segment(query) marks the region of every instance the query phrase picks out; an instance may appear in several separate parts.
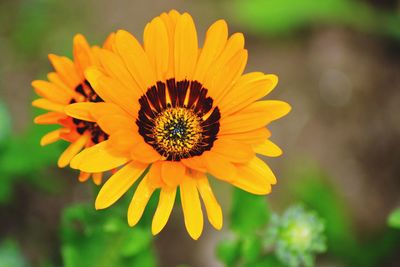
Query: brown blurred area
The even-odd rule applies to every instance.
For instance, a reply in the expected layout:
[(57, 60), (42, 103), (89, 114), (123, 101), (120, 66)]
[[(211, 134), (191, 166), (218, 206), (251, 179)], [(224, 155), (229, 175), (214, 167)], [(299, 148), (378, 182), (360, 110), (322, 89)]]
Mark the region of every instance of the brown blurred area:
[[(82, 33), (93, 43), (99, 43), (112, 31), (125, 28), (141, 39), (143, 29), (147, 22), (157, 15), (172, 8), (191, 13), (197, 25), (200, 43), (204, 38), (204, 34), (208, 26), (217, 19), (225, 18), (230, 26), (230, 33), (238, 31), (245, 33), (249, 59), (246, 71), (260, 71), (277, 74), (280, 80), (278, 87), (268, 98), (285, 100), (291, 104), (293, 109), (288, 116), (272, 125), (272, 140), (283, 148), (284, 156), (267, 160), (278, 177), (278, 182), (269, 198), (273, 206), (280, 207), (280, 203), (285, 197), (286, 187), (294, 177), (286, 177), (283, 170), (289, 168), (300, 158), (309, 158), (317, 162), (334, 178), (332, 183), (339, 188), (356, 223), (355, 228), (358, 233), (372, 232), (383, 227), (390, 211), (399, 205), (400, 165), (400, 42), (386, 37), (354, 31), (345, 27), (319, 25), (297, 32), (294, 36), (279, 38), (246, 34), (247, 28), (234, 19), (229, 1), (127, 0), (108, 1), (104, 0), (68, 1), (56, 6), (49, 1), (42, 1), (40, 5), (51, 9), (42, 24), (49, 26), (49, 32), (40, 33), (34, 47), (27, 46), (15, 47), (13, 43), (21, 37), (13, 34), (13, 30), (21, 21), (21, 5), (26, 4), (25, 0), (8, 1), (0, 0), (1, 17), (0, 42), (0, 98), (5, 101), (11, 113), (14, 133), (23, 132), (32, 122), (32, 111), (30, 103), (34, 95), (29, 83), (34, 79), (43, 78), (50, 68), (47, 58), (47, 53), (70, 54), (72, 37), (76, 33)], [(26, 239), (37, 241), (38, 247), (23, 246), (24, 251), (34, 263), (43, 255), (36, 255), (40, 251), (59, 259), (57, 247), (40, 247), (45, 243), (56, 243), (57, 223), (62, 207), (69, 203), (92, 198), (91, 190), (75, 181), (75, 174), (68, 170), (54, 170), (54, 179), (63, 179), (68, 189), (55, 196), (43, 197), (23, 186), (17, 187), (18, 201), (8, 209), (0, 211), (0, 216), (12, 224), (2, 225), (2, 232), (16, 231), (15, 222), (26, 228), (26, 233), (36, 233)], [(207, 223), (205, 227), (205, 232), (199, 242), (193, 242), (186, 233), (183, 223), (181, 210), (176, 208), (166, 228), (155, 240), (160, 264), (165, 267), (186, 264), (195, 267), (212, 267), (223, 266), (215, 259), (214, 250), (216, 242), (230, 233), (216, 231)], [(219, 185), (215, 191), (227, 215), (230, 201), (229, 186)], [(400, 7), (397, 1), (370, 0), (377, 8), (394, 9)]]

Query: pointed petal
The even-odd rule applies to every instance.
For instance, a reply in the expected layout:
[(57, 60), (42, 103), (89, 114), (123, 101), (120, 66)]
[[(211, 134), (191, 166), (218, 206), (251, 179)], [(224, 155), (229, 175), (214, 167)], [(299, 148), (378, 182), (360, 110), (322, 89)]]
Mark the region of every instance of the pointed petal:
[(93, 107), (97, 107), (95, 103), (84, 102), (82, 103), (76, 103), (66, 106), (65, 111), (66, 114), (74, 118), (86, 121), (94, 122), (95, 118), (91, 115), (90, 111)]
[(128, 224), (132, 227), (136, 225), (142, 216), (145, 208), (149, 200), (155, 189), (155, 188), (151, 186), (148, 182), (147, 177), (145, 177), (140, 183), (137, 188), (131, 201), (128, 210)]
[(82, 149), (86, 144), (89, 139), (89, 135), (82, 135), (81, 137), (74, 142), (70, 144), (66, 150), (62, 153), (58, 160), (58, 167), (63, 168), (67, 166), (69, 164), (73, 157), (77, 155)]
[(107, 180), (100, 190), (97, 196), (95, 204), (96, 209), (103, 209), (107, 208), (113, 204), (125, 194), (143, 173), (147, 166), (146, 165), (138, 164), (135, 162), (130, 162), (118, 171)]
[(129, 158), (123, 155), (116, 154), (110, 146), (108, 141), (105, 141), (84, 150), (72, 159), (71, 163), (71, 167), (82, 171), (94, 173), (98, 172), (102, 172), (114, 169), (124, 164), (130, 160)]
[(207, 213), (209, 221), (217, 230), (221, 230), (223, 223), (223, 217), (221, 207), (215, 197), (209, 184), (208, 179), (204, 174), (203, 174), (201, 178), (197, 178), (196, 180), (197, 184), (197, 187), (203, 200)]
[(271, 141), (269, 140), (265, 140), (264, 142), (253, 146), (254, 150), (257, 154), (259, 154), (270, 157), (277, 157), (281, 155), (282, 155), (282, 150), (275, 144)]
[(197, 34), (195, 26), (192, 17), (188, 13), (184, 13), (183, 15), (179, 17), (176, 26), (174, 40), (174, 47), (175, 75), (175, 79), (178, 81), (186, 79), (190, 80), (193, 76), (194, 70), (196, 65), (198, 54), (198, 45)]
[(163, 187), (160, 192), (160, 196), (157, 208), (153, 217), (152, 224), (152, 234), (155, 235), (157, 234), (163, 229), (167, 222), (169, 218), (174, 205), (175, 200), (176, 196), (176, 187)]
[(184, 220), (186, 228), (190, 236), (195, 240), (199, 238), (202, 232), (203, 228), (203, 215), (200, 201), (196, 185), (196, 181), (192, 178), (186, 177), (182, 182), (180, 186), (180, 193), (183, 211), (184, 216)]

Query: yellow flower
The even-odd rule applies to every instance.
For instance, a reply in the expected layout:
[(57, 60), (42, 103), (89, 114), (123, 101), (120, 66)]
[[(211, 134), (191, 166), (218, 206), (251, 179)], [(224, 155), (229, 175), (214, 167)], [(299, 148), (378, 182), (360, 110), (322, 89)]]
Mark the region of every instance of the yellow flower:
[(88, 172), (100, 172), (124, 166), (102, 186), (95, 203), (96, 209), (103, 209), (112, 205), (148, 170), (144, 177), (139, 183), (128, 209), (128, 224), (133, 227), (139, 221), (150, 197), (156, 190), (160, 189), (159, 202), (152, 221), (152, 234), (158, 234), (167, 222), (174, 204), (177, 190), (179, 186), (185, 224), (192, 239), (198, 239), (203, 229), (203, 216), (200, 197), (203, 201), (210, 222), (217, 230), (222, 227), (222, 212), (209, 184), (208, 174), (254, 194), (268, 194), (271, 190), (271, 185), (276, 183), (276, 178), (268, 166), (255, 155), (280, 156), (281, 150), (269, 140), (270, 133), (264, 126), (288, 113), (291, 107), (285, 102), (270, 100), (260, 100), (276, 86), (278, 77), (258, 72), (243, 74), (247, 59), (247, 51), (244, 47), (244, 37), (240, 32), (228, 37), (227, 23), (223, 20), (217, 21), (208, 29), (203, 47), (199, 49), (196, 30), (192, 17), (188, 13), (180, 14), (174, 10), (153, 19), (145, 28), (143, 46), (128, 32), (121, 30), (116, 33), (112, 51), (101, 50), (99, 54), (102, 68), (89, 68), (86, 72), (87, 79), (105, 103), (80, 103), (67, 106), (67, 114), (94, 121), (110, 136), (108, 140), (83, 151), (72, 160), (71, 167)]
[[(49, 59), (54, 67), (55, 71), (48, 74), (48, 81), (36, 80), (31, 83), (35, 91), (41, 98), (37, 99), (32, 102), (33, 106), (47, 110), (48, 112), (35, 118), (34, 122), (38, 124), (57, 124), (63, 127), (44, 135), (40, 143), (44, 146), (62, 139), (71, 143), (67, 149), (62, 153), (58, 160), (58, 167), (64, 167), (70, 164), (71, 159), (85, 147), (89, 147), (108, 139), (108, 135), (99, 128), (97, 124), (70, 117), (66, 115), (64, 110), (67, 105), (78, 102), (102, 102), (101, 97), (96, 94), (84, 76), (85, 69), (91, 66), (100, 66), (97, 54), (100, 48), (95, 46), (90, 47), (84, 36), (78, 34), (74, 37), (73, 46), (73, 61), (66, 57), (50, 54)], [(93, 173), (81, 172), (79, 176), (80, 181), (86, 181), (92, 175), (94, 183), (100, 184), (102, 180), (102, 172), (97, 172)], [(104, 48), (109, 48), (115, 35), (111, 34), (104, 44)]]

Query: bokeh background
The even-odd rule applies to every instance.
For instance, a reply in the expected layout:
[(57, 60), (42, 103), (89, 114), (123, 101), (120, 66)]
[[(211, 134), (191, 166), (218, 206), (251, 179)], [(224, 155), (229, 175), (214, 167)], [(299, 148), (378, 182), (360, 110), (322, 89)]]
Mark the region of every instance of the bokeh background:
[[(181, 209), (177, 205), (165, 230), (159, 236), (151, 237), (148, 224), (155, 207), (150, 205), (140, 226), (134, 229), (127, 228), (125, 220), (126, 201), (107, 211), (93, 212), (93, 200), (97, 189), (90, 183), (80, 184), (74, 171), (56, 169), (57, 156), (67, 144), (61, 142), (43, 148), (39, 146), (40, 136), (50, 128), (32, 125), (32, 117), (41, 112), (32, 108), (30, 103), (35, 97), (29, 82), (35, 79), (44, 79), (51, 67), (47, 59), (48, 53), (71, 56), (72, 40), (75, 33), (82, 33), (93, 43), (101, 44), (109, 32), (122, 28), (128, 30), (141, 39), (144, 26), (154, 17), (173, 8), (191, 13), (195, 20), (201, 43), (208, 26), (217, 19), (226, 18), (232, 33), (238, 31), (245, 33), (249, 58), (247, 70), (278, 74), (280, 81), (278, 87), (268, 98), (286, 100), (293, 108), (290, 114), (272, 125), (272, 139), (284, 149), (283, 157), (266, 159), (278, 177), (278, 183), (271, 194), (260, 201), (268, 203), (268, 212), (281, 213), (291, 205), (301, 203), (318, 214), (324, 222), (328, 250), (316, 258), (316, 266), (383, 267), (400, 267), (400, 231), (387, 225), (388, 215), (400, 204), (400, 2), (396, 0), (199, 0), (71, 0), (67, 1), (45, 0), (0, 0), (0, 267), (38, 266), (42, 267), (131, 266), (174, 266), (213, 267), (229, 265), (229, 258), (223, 249), (216, 249), (218, 243), (235, 238), (247, 238), (255, 233), (235, 232), (235, 220), (258, 220), (251, 214), (253, 207), (251, 201), (238, 204), (232, 196), (247, 198), (240, 193), (232, 194), (232, 187), (216, 183), (216, 194), (222, 205), (225, 217), (224, 230), (216, 232), (208, 223), (199, 241), (192, 241), (184, 228)], [(268, 266), (254, 263), (246, 266)]]

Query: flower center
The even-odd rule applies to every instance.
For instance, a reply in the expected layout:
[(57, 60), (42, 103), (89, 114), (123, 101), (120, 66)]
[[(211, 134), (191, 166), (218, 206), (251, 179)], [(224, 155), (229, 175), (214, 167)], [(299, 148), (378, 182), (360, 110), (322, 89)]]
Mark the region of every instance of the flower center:
[(202, 85), (196, 81), (188, 81), (186, 80), (177, 82), (173, 79), (170, 79), (165, 82), (159, 82), (154, 86), (147, 90), (146, 94), (139, 99), (140, 107), (138, 118), (136, 122), (139, 127), (139, 132), (147, 143), (151, 145), (161, 155), (167, 160), (172, 161), (179, 161), (184, 158), (188, 158), (200, 155), (205, 151), (210, 150), (218, 136), (220, 113), (218, 107), (213, 107), (213, 100), (207, 96), (208, 90), (202, 87)]
[[(81, 135), (88, 131), (90, 132), (91, 137), (91, 141), (95, 144), (103, 141), (108, 139), (108, 134), (104, 133), (99, 126), (95, 122), (91, 122), (85, 121), (79, 119), (73, 118), (72, 121), (76, 127), (76, 132)], [(83, 100), (81, 99), (77, 100), (80, 102), (104, 102), (96, 93), (91, 86), (88, 81), (85, 80), (75, 88), (75, 91), (82, 96)], [(71, 99), (70, 104), (78, 102), (76, 99)]]
[(189, 109), (180, 107), (170, 108), (163, 111), (155, 118), (154, 123), (153, 133), (155, 140), (159, 147), (169, 154), (188, 154), (190, 151), (199, 149), (199, 145), (203, 138), (202, 132), (201, 121), (202, 119)]

